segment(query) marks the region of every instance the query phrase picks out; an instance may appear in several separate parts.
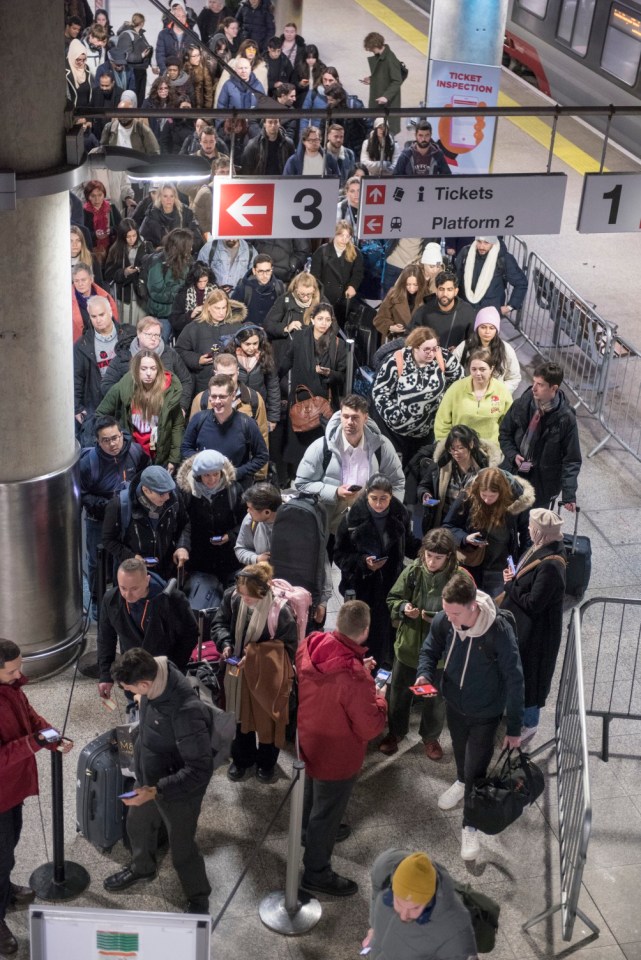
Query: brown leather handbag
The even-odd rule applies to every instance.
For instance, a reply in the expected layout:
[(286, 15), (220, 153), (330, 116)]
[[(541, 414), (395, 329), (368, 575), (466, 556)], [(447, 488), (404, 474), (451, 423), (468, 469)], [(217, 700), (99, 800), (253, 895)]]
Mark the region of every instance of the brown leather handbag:
[[(294, 432), (304, 432), (312, 430), (324, 425), (331, 418), (333, 411), (327, 398), (313, 395), (311, 391), (307, 386), (299, 384), (294, 391), (295, 402), (290, 406), (289, 415), (291, 426)], [(306, 393), (308, 396), (301, 400), (298, 399), (299, 393)]]

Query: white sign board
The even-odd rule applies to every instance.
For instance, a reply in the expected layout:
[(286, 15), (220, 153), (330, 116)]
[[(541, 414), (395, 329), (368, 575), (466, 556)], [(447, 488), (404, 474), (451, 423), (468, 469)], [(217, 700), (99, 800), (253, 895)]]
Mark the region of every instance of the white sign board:
[[(441, 60), (430, 60), (427, 98), (427, 113), (433, 128), (433, 139), (441, 145), (454, 175), (489, 173), (497, 118), (478, 116), (456, 117), (456, 109), (463, 107), (492, 107), (497, 105), (501, 74), (501, 66), (464, 63)], [(429, 117), (429, 107), (452, 107), (452, 115), (435, 118)]]
[(32, 960), (177, 960), (209, 960), (210, 936), (210, 917), (206, 916), (106, 909), (79, 909), (66, 906), (42, 907), (38, 905), (30, 907), (30, 943)]
[(577, 227), (580, 233), (641, 232), (641, 173), (624, 173), (590, 174), (584, 175), (582, 195)]
[(367, 178), (362, 183), (359, 210), (359, 238), (366, 239), (405, 237), (425, 237), (522, 234), (555, 234), (560, 232), (567, 177), (559, 172), (554, 174), (490, 175), (451, 177), (412, 177), (376, 180)]
[(216, 176), (213, 182), (213, 218), (212, 233), (215, 238), (269, 238), (324, 237), (333, 236), (336, 222), (336, 211), (339, 198), (339, 178), (284, 177), (280, 178), (225, 178)]

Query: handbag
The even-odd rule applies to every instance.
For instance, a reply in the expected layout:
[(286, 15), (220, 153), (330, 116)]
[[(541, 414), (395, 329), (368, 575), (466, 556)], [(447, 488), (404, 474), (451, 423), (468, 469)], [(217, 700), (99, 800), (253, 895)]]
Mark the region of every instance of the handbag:
[[(544, 776), (539, 767), (518, 747), (516, 759), (511, 749), (506, 748), (502, 752), (489, 776), (476, 780), (468, 797), (465, 801), (464, 823), (490, 835), (497, 834), (501, 832), (521, 815), (526, 806), (530, 805), (542, 794), (544, 787)], [(495, 772), (503, 759), (502, 765), (498, 773)]]
[[(289, 417), (293, 432), (304, 432), (312, 430), (324, 425), (321, 418), (328, 422), (334, 412), (327, 398), (315, 396), (307, 386), (300, 384), (295, 387), (294, 395), (295, 401), (289, 409)], [(303, 400), (298, 400), (299, 392), (305, 392), (309, 395)]]
[(457, 549), (457, 558), (458, 562), (467, 567), (476, 567), (481, 566), (485, 558), (486, 548), (486, 544), (482, 544), (477, 546), (470, 545)]

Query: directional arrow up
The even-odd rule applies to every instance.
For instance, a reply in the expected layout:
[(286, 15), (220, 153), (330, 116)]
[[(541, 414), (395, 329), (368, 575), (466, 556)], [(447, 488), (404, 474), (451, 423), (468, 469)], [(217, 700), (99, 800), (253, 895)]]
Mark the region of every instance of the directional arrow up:
[(263, 215), (267, 214), (267, 205), (253, 206), (246, 205), (256, 195), (253, 193), (243, 193), (232, 203), (227, 208), (227, 212), (241, 227), (249, 227), (253, 226), (253, 222), (248, 218), (248, 215)]

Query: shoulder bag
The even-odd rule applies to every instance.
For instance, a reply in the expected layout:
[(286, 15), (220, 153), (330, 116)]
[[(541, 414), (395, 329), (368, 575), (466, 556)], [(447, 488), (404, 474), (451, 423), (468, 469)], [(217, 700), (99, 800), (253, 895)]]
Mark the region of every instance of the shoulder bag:
[(542, 794), (544, 787), (544, 776), (539, 767), (518, 747), (515, 758), (513, 751), (506, 748), (502, 752), (488, 777), (476, 779), (469, 796), (465, 801), (465, 823), (489, 835), (498, 834), (520, 817), (525, 807), (530, 805)]
[[(309, 388), (301, 383), (295, 387), (294, 396), (295, 401), (289, 409), (289, 417), (293, 432), (306, 432), (322, 426), (322, 419), (328, 421), (334, 412), (327, 398), (314, 396)], [(299, 393), (308, 395), (303, 399), (299, 400)]]

